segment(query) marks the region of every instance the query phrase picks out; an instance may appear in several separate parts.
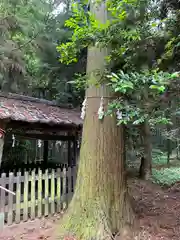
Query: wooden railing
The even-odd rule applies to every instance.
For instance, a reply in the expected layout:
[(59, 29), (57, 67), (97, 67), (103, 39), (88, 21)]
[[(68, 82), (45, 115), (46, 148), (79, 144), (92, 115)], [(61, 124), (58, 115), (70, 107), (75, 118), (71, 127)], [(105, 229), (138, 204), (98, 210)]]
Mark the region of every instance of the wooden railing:
[[(0, 186), (3, 188), (0, 188), (0, 213), (4, 213), (4, 220), (9, 226), (13, 223), (20, 223), (20, 221), (26, 221), (30, 219), (40, 218), (43, 216), (47, 216), (55, 214), (60, 212), (67, 207), (71, 199), (73, 194), (76, 177), (76, 167), (71, 168), (57, 169), (46, 169), (44, 172), (40, 169), (35, 169), (30, 172), (26, 171), (22, 173), (18, 171), (16, 174), (11, 172), (8, 174), (2, 172), (0, 179)], [(14, 191), (15, 195), (12, 194)]]

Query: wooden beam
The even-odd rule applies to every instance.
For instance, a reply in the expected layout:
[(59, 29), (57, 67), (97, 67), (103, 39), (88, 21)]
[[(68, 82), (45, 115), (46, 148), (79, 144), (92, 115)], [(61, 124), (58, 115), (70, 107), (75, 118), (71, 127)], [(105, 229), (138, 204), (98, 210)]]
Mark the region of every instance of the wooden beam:
[[(60, 132), (62, 131), (57, 132), (51, 131), (37, 130), (33, 130), (19, 129), (21, 130), (16, 129), (12, 129), (8, 131), (8, 132), (18, 135), (25, 135), (23, 136), (30, 135), (35, 135), (39, 136), (43, 135), (41, 136), (45, 135), (50, 137), (53, 136), (67, 136), (67, 133), (65, 132)], [(73, 136), (73, 133), (72, 134)]]
[(76, 136), (71, 136), (57, 135), (59, 136), (54, 135), (50, 135), (36, 134), (32, 134), (16, 133), (12, 132), (12, 133), (18, 135), (16, 136), (20, 136), (24, 138), (35, 139), (46, 140), (44, 141), (49, 140), (66, 141), (70, 140), (73, 141), (75, 137)]
[(18, 121), (9, 121), (7, 125), (7, 130), (10, 131), (14, 131), (21, 132), (19, 131), (23, 132), (34, 131), (38, 131), (42, 133), (46, 133), (45, 132), (49, 134), (51, 132), (53, 132), (53, 134), (59, 134), (64, 135), (61, 133), (70, 133), (80, 131), (82, 130), (82, 126), (80, 125), (70, 124), (64, 125), (66, 124), (58, 125), (52, 125), (36, 123), (30, 123)]

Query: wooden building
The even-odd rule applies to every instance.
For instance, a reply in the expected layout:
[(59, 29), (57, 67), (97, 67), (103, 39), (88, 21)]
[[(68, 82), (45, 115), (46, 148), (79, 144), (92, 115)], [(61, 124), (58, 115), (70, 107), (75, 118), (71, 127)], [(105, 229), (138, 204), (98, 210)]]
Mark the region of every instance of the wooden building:
[[(82, 125), (82, 121), (80, 117), (80, 110), (74, 109), (69, 105), (64, 106), (57, 105), (57, 103), (41, 99), (34, 98), (26, 96), (14, 94), (8, 94), (0, 93), (0, 158), (1, 168), (7, 167), (10, 158), (13, 158), (13, 151), (10, 156), (10, 153), (15, 146), (16, 139), (36, 139), (43, 147), (43, 161), (38, 162), (43, 166), (48, 167), (48, 164), (53, 164), (48, 161), (49, 153), (49, 145), (50, 141), (54, 141), (57, 145), (66, 142), (67, 144), (67, 165), (70, 166), (76, 165), (77, 145), (79, 137), (81, 133)], [(16, 158), (17, 161), (11, 162), (11, 169), (15, 164), (19, 167), (18, 162), (23, 167), (24, 162)], [(11, 143), (11, 150), (7, 143), (9, 138), (9, 140)], [(36, 164), (32, 159), (31, 164)], [(55, 162), (58, 164), (58, 161)]]

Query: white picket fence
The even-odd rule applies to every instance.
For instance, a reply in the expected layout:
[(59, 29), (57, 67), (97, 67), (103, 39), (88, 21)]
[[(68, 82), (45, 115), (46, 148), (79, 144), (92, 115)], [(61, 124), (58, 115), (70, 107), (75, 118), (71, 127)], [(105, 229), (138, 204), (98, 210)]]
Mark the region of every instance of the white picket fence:
[[(40, 169), (29, 172), (27, 171), (23, 173), (19, 172), (15, 174), (11, 172), (8, 174), (2, 172), (0, 179), (0, 213), (4, 213), (4, 223), (10, 225), (14, 223), (19, 223), (22, 221), (33, 220), (38, 217), (53, 215), (53, 214), (61, 212), (63, 209), (67, 208), (68, 204), (71, 199), (73, 194), (76, 177), (76, 167), (70, 168), (71, 167), (67, 168), (54, 170), (52, 169), (46, 169), (43, 173), (41, 169)], [(4, 188), (10, 190), (5, 192)], [(14, 191), (15, 195), (12, 194)]]

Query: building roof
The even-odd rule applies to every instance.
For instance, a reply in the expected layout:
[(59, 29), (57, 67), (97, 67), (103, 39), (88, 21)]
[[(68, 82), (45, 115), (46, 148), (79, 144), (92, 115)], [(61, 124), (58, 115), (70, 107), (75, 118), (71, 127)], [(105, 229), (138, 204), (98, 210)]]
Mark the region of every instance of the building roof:
[(53, 102), (41, 99), (34, 98), (21, 95), (13, 94), (9, 93), (9, 94), (0, 93), (0, 119), (5, 119), (14, 121), (18, 121), (30, 123), (35, 123), (46, 124), (54, 126), (60, 125), (71, 126), (82, 126), (82, 121), (80, 117), (80, 113), (77, 109), (73, 109), (69, 106), (60, 106)]

